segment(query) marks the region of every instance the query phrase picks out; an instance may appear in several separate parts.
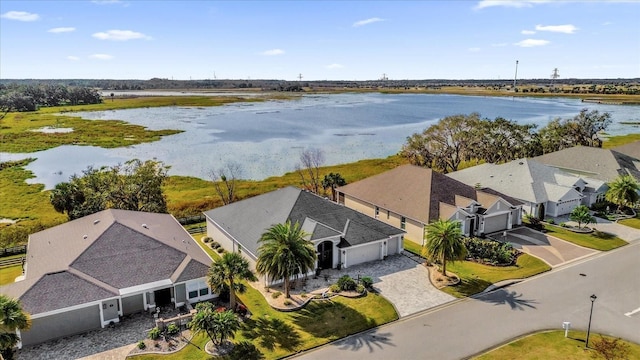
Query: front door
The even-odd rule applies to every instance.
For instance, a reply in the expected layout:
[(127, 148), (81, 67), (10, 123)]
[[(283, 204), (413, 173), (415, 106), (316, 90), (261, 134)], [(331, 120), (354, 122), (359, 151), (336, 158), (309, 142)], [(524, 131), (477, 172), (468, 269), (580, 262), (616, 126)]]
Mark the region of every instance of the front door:
[(329, 269), (333, 268), (333, 243), (330, 241), (325, 241), (318, 246), (318, 264), (319, 268), (324, 269)]
[(155, 298), (156, 306), (166, 306), (171, 304), (171, 288), (164, 288), (166, 289), (157, 290), (153, 293), (155, 293)]

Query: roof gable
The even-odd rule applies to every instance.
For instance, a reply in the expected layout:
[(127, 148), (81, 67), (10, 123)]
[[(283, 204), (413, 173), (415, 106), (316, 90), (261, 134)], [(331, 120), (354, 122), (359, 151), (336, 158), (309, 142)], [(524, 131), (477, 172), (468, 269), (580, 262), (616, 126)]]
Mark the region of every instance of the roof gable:
[(209, 266), (203, 264), (195, 260), (191, 259), (185, 268), (180, 274), (175, 281), (176, 283), (196, 279), (207, 276), (209, 270)]
[(115, 222), (92, 243), (70, 266), (75, 269), (103, 282), (120, 289), (171, 278), (170, 277), (184, 259), (185, 254), (150, 237), (116, 222)]

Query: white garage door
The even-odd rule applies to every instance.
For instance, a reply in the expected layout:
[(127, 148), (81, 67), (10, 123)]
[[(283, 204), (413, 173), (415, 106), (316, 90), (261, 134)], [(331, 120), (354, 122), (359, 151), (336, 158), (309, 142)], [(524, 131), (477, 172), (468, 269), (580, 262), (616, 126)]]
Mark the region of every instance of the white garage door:
[(381, 243), (372, 243), (374, 244), (369, 244), (352, 248), (348, 248), (346, 251), (347, 263), (344, 265), (348, 267), (356, 265), (362, 263), (366, 262), (380, 259), (380, 249)]
[(392, 255), (398, 253), (400, 239), (398, 238), (393, 238), (393, 239), (387, 241), (388, 245), (387, 252), (388, 255)]
[(504, 214), (498, 215), (490, 217), (484, 218), (484, 233), (489, 234), (491, 233), (505, 230), (507, 228), (508, 212)]

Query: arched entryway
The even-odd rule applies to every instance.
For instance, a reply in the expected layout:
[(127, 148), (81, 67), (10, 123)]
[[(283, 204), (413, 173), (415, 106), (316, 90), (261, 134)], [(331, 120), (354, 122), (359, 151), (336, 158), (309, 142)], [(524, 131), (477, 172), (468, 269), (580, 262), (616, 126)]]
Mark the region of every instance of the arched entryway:
[(317, 249), (318, 251), (318, 267), (321, 269), (329, 269), (333, 268), (333, 242), (329, 241), (325, 241), (319, 244)]

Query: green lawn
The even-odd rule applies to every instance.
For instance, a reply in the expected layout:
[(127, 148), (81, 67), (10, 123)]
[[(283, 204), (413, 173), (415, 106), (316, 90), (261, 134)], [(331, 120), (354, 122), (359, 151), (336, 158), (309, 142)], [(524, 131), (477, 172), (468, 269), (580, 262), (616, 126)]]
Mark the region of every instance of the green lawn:
[(518, 258), (515, 266), (511, 266), (501, 267), (485, 265), (469, 261), (463, 261), (451, 263), (447, 263), (447, 271), (455, 273), (462, 279), (458, 285), (445, 287), (442, 290), (449, 294), (459, 298), (469, 296), (481, 292), (490, 285), (504, 280), (525, 278), (542, 273), (551, 269), (551, 267), (542, 261), (534, 257), (527, 254), (521, 254)]
[(22, 265), (13, 265), (15, 266), (0, 267), (0, 285), (5, 285), (14, 282), (15, 278), (21, 275), (22, 275)]
[[(564, 330), (537, 333), (514, 341), (508, 344), (474, 358), (478, 360), (509, 360), (513, 359), (526, 360), (559, 359), (567, 360), (600, 359), (593, 347), (594, 342), (599, 341), (601, 335), (591, 333), (589, 340), (590, 350), (585, 350), (584, 346), (586, 336), (586, 332), (570, 331), (567, 338), (564, 337)], [(625, 359), (640, 359), (640, 345), (634, 343), (624, 342), (629, 345), (630, 353)]]
[(631, 227), (636, 229), (640, 229), (640, 218), (636, 218), (638, 217), (634, 218), (626, 219), (618, 221), (618, 223), (623, 225)]
[(422, 249), (421, 245), (410, 240), (405, 239), (403, 243), (403, 245), (404, 249), (412, 253), (419, 255), (421, 255), (421, 249)]
[[(247, 341), (255, 345), (266, 359), (276, 359), (338, 339), (397, 319), (397, 314), (391, 303), (381, 296), (371, 293), (364, 297), (355, 299), (337, 297), (329, 301), (313, 301), (304, 308), (295, 312), (279, 312), (270, 307), (262, 294), (248, 285), (248, 291), (237, 296), (251, 310), (252, 318), (245, 324), (245, 328), (237, 333), (234, 340), (238, 342)], [(133, 357), (137, 359), (200, 359), (207, 358), (204, 352), (193, 346), (188, 346), (172, 355), (146, 355)], [(219, 255), (201, 241), (205, 234), (195, 235), (196, 240), (213, 259), (219, 259)], [(208, 340), (205, 336), (196, 336), (192, 342), (202, 349)]]
[(585, 247), (602, 251), (608, 251), (628, 244), (627, 242), (613, 235), (605, 233), (600, 233), (602, 237), (597, 237), (598, 233), (594, 232), (589, 234), (582, 234), (573, 232), (558, 226), (545, 224), (545, 227), (547, 234), (573, 243)]

